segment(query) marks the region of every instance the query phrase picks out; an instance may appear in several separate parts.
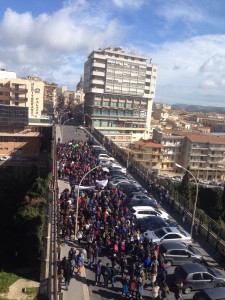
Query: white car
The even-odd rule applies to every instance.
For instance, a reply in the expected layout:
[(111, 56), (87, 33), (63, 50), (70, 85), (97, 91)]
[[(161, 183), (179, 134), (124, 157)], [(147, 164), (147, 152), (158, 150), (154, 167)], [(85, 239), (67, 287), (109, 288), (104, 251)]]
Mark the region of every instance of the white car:
[(148, 240), (152, 240), (153, 244), (154, 243), (160, 244), (161, 242), (170, 241), (175, 241), (182, 242), (186, 244), (190, 244), (192, 243), (192, 239), (189, 233), (182, 229), (177, 227), (163, 227), (163, 228), (152, 231), (148, 230), (143, 233), (143, 236)]
[(105, 160), (114, 161), (114, 158), (109, 156), (110, 155), (105, 154), (101, 153), (103, 154), (99, 154), (98, 158), (101, 160)]
[(6, 161), (11, 159), (12, 157), (8, 155), (7, 155), (0, 157), (1, 162), (2, 161)]
[(111, 169), (111, 170), (115, 171), (119, 171), (125, 174), (127, 173), (127, 172), (126, 168), (123, 167), (117, 164), (113, 163), (112, 162)]
[(165, 220), (167, 220), (169, 219), (169, 215), (165, 212), (161, 210), (153, 208), (154, 207), (148, 206), (133, 206), (132, 208), (135, 212), (132, 213), (137, 217), (135, 218), (141, 218), (149, 216), (158, 216)]
[(116, 179), (112, 181), (109, 182), (109, 186), (113, 188), (117, 187), (118, 184), (122, 182), (130, 183), (129, 182), (129, 181), (125, 179), (119, 178), (121, 179)]
[(99, 164), (103, 167), (110, 167), (111, 165), (111, 161), (110, 160), (102, 159), (99, 161)]

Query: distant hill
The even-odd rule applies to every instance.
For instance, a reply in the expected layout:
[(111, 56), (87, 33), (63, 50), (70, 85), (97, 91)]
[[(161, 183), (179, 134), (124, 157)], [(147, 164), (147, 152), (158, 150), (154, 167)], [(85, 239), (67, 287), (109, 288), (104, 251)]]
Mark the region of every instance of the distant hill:
[(175, 109), (183, 109), (190, 112), (199, 112), (208, 113), (212, 112), (216, 113), (225, 114), (225, 107), (220, 107), (206, 106), (194, 105), (180, 104), (179, 103), (172, 105), (172, 108)]

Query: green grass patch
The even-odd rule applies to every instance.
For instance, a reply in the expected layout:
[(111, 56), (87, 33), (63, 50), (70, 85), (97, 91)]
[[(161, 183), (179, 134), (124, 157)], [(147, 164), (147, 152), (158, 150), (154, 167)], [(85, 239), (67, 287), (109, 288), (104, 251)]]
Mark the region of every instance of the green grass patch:
[(9, 287), (20, 278), (20, 277), (12, 273), (0, 272), (0, 293), (5, 293), (9, 292)]

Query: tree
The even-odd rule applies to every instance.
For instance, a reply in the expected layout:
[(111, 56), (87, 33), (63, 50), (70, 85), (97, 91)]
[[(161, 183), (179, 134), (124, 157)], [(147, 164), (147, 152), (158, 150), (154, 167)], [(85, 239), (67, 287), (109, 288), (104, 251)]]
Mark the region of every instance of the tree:
[[(189, 201), (188, 202), (192, 201), (192, 197), (191, 184), (190, 180), (191, 176), (188, 171), (187, 173), (187, 170), (182, 180), (180, 187), (180, 194), (185, 198)], [(186, 169), (189, 170), (189, 167)]]

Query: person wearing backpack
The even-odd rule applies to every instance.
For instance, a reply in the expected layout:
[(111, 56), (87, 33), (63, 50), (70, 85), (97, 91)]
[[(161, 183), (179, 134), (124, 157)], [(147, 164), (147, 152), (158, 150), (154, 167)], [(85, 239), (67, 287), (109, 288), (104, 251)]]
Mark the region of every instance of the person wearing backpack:
[(96, 265), (95, 272), (95, 285), (98, 285), (100, 282), (100, 280), (102, 272), (102, 261), (100, 260), (99, 259)]
[(81, 271), (84, 264), (84, 258), (81, 256), (80, 252), (77, 258), (77, 274), (80, 275), (81, 275)]

